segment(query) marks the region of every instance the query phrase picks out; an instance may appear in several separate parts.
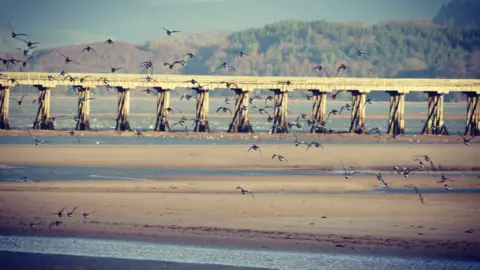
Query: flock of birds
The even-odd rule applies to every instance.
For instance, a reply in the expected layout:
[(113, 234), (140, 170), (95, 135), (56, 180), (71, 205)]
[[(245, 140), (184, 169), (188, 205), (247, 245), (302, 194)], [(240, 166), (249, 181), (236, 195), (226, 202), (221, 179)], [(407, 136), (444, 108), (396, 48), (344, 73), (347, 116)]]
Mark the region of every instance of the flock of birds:
[[(406, 178), (414, 171), (427, 171), (427, 173), (440, 171), (440, 178), (437, 182), (437, 184), (443, 184), (443, 188), (447, 191), (452, 191), (453, 189), (447, 182), (455, 182), (457, 181), (446, 177), (443, 171), (442, 165), (440, 163), (437, 167), (428, 155), (421, 155), (419, 156), (415, 156), (413, 160), (418, 165), (410, 168), (406, 167), (400, 168), (397, 166), (393, 167), (393, 172)], [(385, 189), (389, 189), (389, 184), (393, 183), (395, 180), (389, 182), (385, 181), (381, 172), (376, 173), (366, 172), (362, 172), (355, 170), (351, 166), (348, 170), (340, 160), (343, 170), (343, 175), (345, 179), (350, 179), (353, 175), (360, 174), (372, 174), (376, 176), (376, 180), (380, 182), (381, 187)], [(321, 148), (323, 152), (323, 145), (316, 141), (307, 142), (300, 139), (295, 135), (294, 147), (298, 147), (301, 145), (306, 145), (305, 151), (307, 151), (313, 146), (316, 148)], [(404, 187), (411, 188), (419, 197), (420, 203), (425, 204), (424, 198), (419, 188), (411, 185), (404, 185)], [(277, 159), (281, 162), (288, 162), (288, 158), (278, 153), (273, 153), (271, 159)], [(240, 186), (237, 186), (236, 190), (239, 190), (242, 195), (249, 194), (253, 196), (253, 192)], [(246, 152), (257, 151), (262, 155), (261, 147), (254, 143)], [(431, 174), (431, 176), (438, 178), (438, 175)], [(475, 178), (480, 180), (480, 175)]]
[[(342, 111), (351, 111), (353, 105), (347, 104), (339, 109), (335, 109), (329, 112), (326, 120), (319, 121), (313, 118), (306, 120), (306, 114), (302, 114), (296, 121), (287, 123), (288, 128), (296, 128), (300, 129), (305, 128), (299, 120), (304, 120), (311, 127), (315, 128), (318, 132), (335, 133), (334, 130), (325, 127), (327, 121), (331, 115), (338, 115), (342, 116)], [(25, 67), (29, 61), (34, 59), (29, 53), (40, 43), (26, 40), (29, 35), (21, 33), (16, 33), (10, 23), (11, 38), (25, 42), (26, 48), (16, 48), (22, 51), (26, 58), (22, 60), (12, 58), (6, 59), (0, 59), (4, 65), (8, 68), (20, 63)], [(266, 102), (274, 100), (272, 96), (265, 97), (265, 106), (259, 107), (252, 104), (251, 109), (267, 116), (267, 120), (269, 123), (273, 121), (274, 110), (281, 110), (286, 109), (279, 104), (267, 105)], [(195, 60), (195, 54), (191, 52), (186, 52), (183, 59), (178, 59), (170, 63), (168, 62), (163, 63), (164, 67), (172, 69), (176, 66), (186, 67), (189, 60)], [(82, 83), (88, 80), (90, 76), (86, 76), (81, 78), (74, 77), (62, 70), (57, 77), (49, 76), (48, 80), (68, 80), (71, 82), (78, 82)], [(154, 69), (154, 63), (151, 60), (140, 63), (140, 67), (150, 71), (150, 74), (145, 77), (145, 81), (156, 81), (151, 77)], [(58, 54), (64, 58), (64, 63), (68, 64), (83, 65), (71, 56), (58, 52)], [(215, 70), (235, 71), (237, 69), (224, 60)], [(181, 119), (171, 126), (179, 125), (186, 129), (186, 121), (191, 120), (195, 123), (200, 119), (188, 119), (182, 115)], [(97, 53), (90, 44), (79, 51), (79, 55), (83, 53), (90, 53), (97, 58)], [(196, 90), (201, 89), (205, 86), (193, 79), (186, 82), (192, 84), (191, 90)], [(312, 69), (323, 73), (327, 76), (329, 76), (325, 66), (318, 64)], [(342, 71), (350, 71), (350, 68), (344, 64), (340, 64), (336, 70), (336, 76)], [(107, 78), (100, 78), (108, 91), (114, 87)], [(222, 112), (230, 112), (231, 115), (233, 110), (225, 106), (220, 106), (216, 111), (217, 113)], [(240, 58), (251, 56), (242, 50), (235, 50), (236, 55)], [(119, 66), (115, 67), (109, 62), (109, 72), (113, 73), (125, 67)], [(359, 57), (370, 55), (370, 53), (363, 52), (354, 44), (353, 43)], [(162, 27), (166, 34), (170, 36), (181, 31), (172, 30)], [(186, 100), (195, 99), (195, 95), (185, 94), (179, 100)], [(255, 100), (260, 100), (264, 99), (260, 95), (256, 95), (248, 100), (250, 105)], [(109, 38), (102, 43), (105, 45), (111, 45), (114, 50), (115, 42)], [(239, 88), (235, 83), (229, 82), (223, 82), (227, 88)], [(277, 129), (281, 133), (285, 127), (279, 124), (272, 126), (271, 130)], [(225, 98), (225, 103), (229, 104), (236, 98)], [(371, 104), (376, 100), (372, 98), (367, 98), (366, 104)], [(239, 111), (248, 110), (249, 106), (244, 104)], [(330, 96), (335, 99), (341, 91), (337, 91)], [(68, 90), (77, 91), (80, 86), (74, 86)], [(151, 89), (141, 90), (149, 94), (154, 93)], [(301, 94), (309, 100), (312, 99), (312, 95)], [(278, 82), (281, 84), (292, 85), (289, 80), (284, 82)], [(15, 99), (19, 105), (22, 105), (23, 97), (19, 100)], [(18, 83), (15, 79), (11, 78), (12, 83)], [(167, 108), (168, 111), (173, 112), (172, 108)], [(5, 76), (0, 73), (0, 79)], [(166, 119), (161, 119), (167, 123)], [(36, 103), (35, 99), (32, 103)]]
[[(65, 222), (61, 220), (60, 219), (66, 216), (66, 217), (71, 218), (72, 218), (74, 213), (78, 207), (79, 206), (76, 206), (70, 211), (67, 210), (67, 205), (60, 210), (53, 214), (51, 215), (57, 216), (59, 219), (52, 221), (49, 225), (48, 227), (50, 231), (53, 227), (66, 227)], [(31, 222), (28, 224), (31, 229), (35, 228), (39, 226), (43, 226), (43, 222)], [(81, 215), (82, 215), (84, 219), (86, 219), (91, 215), (95, 213), (95, 211), (90, 211), (92, 212), (82, 212)]]

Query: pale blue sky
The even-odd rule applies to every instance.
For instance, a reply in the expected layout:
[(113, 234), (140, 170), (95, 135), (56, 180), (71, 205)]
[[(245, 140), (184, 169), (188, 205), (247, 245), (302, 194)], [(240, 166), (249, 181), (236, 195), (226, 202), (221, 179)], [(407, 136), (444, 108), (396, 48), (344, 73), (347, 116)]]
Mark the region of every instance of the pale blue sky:
[(31, 39), (42, 42), (45, 46), (54, 46), (78, 43), (86, 43), (111, 37), (116, 40), (120, 40), (138, 44), (159, 36), (165, 35), (161, 27), (184, 31), (225, 30), (240, 30), (252, 27), (260, 27), (265, 24), (284, 19), (319, 20), (336, 21), (363, 21), (369, 23), (391, 20), (431, 19), (448, 0), (77, 0), (0, 0), (2, 8), (2, 16), (0, 16), (0, 28), (7, 31), (9, 21), (17, 32), (31, 34)]

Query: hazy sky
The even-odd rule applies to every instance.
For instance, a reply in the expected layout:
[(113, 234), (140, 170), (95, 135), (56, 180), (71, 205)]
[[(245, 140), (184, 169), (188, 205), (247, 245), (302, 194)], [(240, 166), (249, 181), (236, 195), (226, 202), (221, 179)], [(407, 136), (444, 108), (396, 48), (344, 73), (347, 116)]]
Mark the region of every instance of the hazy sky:
[[(187, 32), (219, 29), (226, 30), (240, 30), (252, 27), (260, 27), (265, 24), (284, 19), (319, 20), (336, 21), (363, 21), (369, 23), (390, 20), (431, 19), (448, 0), (0, 0), (2, 4), (2, 16), (0, 16), (0, 28), (8, 32), (8, 21), (12, 24), (16, 32), (31, 34), (30, 39), (41, 42), (46, 46), (52, 46), (93, 42), (111, 37), (114, 39), (139, 44), (155, 37), (165, 35), (161, 27)], [(8, 39), (9, 33), (2, 32), (2, 40)], [(0, 42), (0, 46), (6, 47), (4, 43)]]

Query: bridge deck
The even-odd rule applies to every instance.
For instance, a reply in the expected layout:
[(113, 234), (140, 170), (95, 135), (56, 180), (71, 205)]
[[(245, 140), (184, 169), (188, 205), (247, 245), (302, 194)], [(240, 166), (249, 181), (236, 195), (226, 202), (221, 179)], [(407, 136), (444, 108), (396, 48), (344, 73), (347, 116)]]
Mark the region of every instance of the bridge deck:
[[(72, 82), (56, 73), (24, 72), (4, 72), (0, 80), (0, 85), (12, 87), (18, 84), (8, 79), (14, 79), (21, 85), (41, 85), (45, 87), (68, 86), (76, 85), (91, 88), (105, 85), (102, 79), (107, 79), (110, 85), (128, 88), (160, 87), (165, 89), (190, 88), (194, 85), (190, 82), (192, 79), (200, 83), (204, 89), (226, 88), (226, 82), (232, 83), (231, 88), (239, 88), (250, 91), (258, 89), (279, 89), (285, 91), (315, 89), (328, 92), (339, 90), (358, 90), (362, 92), (379, 91), (397, 91), (403, 93), (413, 92), (434, 91), (439, 93), (458, 92), (475, 92), (480, 94), (480, 79), (447, 79), (409, 78), (362, 78), (340, 77), (278, 77), (260, 76), (184, 75), (155, 74), (150, 76), (154, 81), (148, 82), (145, 74), (86, 73), (68, 73), (75, 78), (83, 78), (88, 76), (82, 83), (78, 81)], [(49, 81), (49, 76), (57, 79)], [(284, 84), (289, 81), (290, 85)]]

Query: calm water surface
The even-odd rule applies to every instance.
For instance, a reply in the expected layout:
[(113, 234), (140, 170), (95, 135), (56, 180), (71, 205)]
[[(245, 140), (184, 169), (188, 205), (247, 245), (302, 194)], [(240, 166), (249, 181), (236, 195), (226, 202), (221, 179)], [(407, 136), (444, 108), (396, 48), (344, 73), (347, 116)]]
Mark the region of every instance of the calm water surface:
[[(128, 241), (75, 238), (64, 238), (20, 236), (0, 236), (0, 251), (9, 252), (15, 252), (16, 256), (22, 256), (17, 252), (25, 252), (23, 256), (28, 258), (28, 254), (48, 254), (78, 256), (101, 258), (114, 258), (119, 259), (156, 261), (161, 265), (170, 262), (180, 263), (179, 269), (199, 269), (204, 263), (218, 266), (232, 266), (236, 269), (250, 269), (254, 268), (295, 270), (324, 269), (332, 270), (341, 269), (371, 270), (376, 269), (382, 270), (391, 269), (479, 269), (480, 265), (478, 261), (447, 260), (396, 257), (388, 256), (369, 256), (338, 254), (331, 254), (258, 250), (191, 246)], [(4, 258), (1, 265), (9, 267), (9, 257), (5, 258), (5, 253), (0, 253), (0, 258)], [(126, 264), (117, 269), (129, 269)], [(230, 269), (228, 268), (215, 268), (210, 269)], [(46, 267), (43, 263), (39, 267)], [(58, 257), (57, 261), (63, 259)], [(188, 263), (192, 265), (181, 265)], [(174, 267), (170, 269), (178, 269)]]
[[(152, 130), (155, 123), (156, 99), (153, 95), (151, 99), (132, 99), (129, 119), (132, 129), (143, 130)], [(91, 101), (91, 128), (95, 130), (113, 130), (116, 123), (114, 119), (117, 110), (116, 99), (96, 99)], [(56, 128), (60, 130), (68, 130), (74, 128), (75, 124), (72, 116), (76, 114), (77, 98), (59, 98), (52, 97), (52, 116), (71, 115), (67, 118), (59, 118), (56, 123)], [(10, 123), (12, 128), (19, 129), (31, 128), (33, 119), (37, 109), (37, 105), (30, 102), (37, 97), (33, 95), (25, 99), (25, 103), (21, 107), (11, 102), (10, 111)], [(421, 115), (426, 117), (427, 103), (408, 103), (405, 107), (406, 118), (405, 123), (406, 133), (420, 133), (423, 126), (422, 122), (418, 120), (409, 120), (409, 115)], [(379, 103), (366, 106), (366, 129), (377, 127), (384, 132), (387, 127), (388, 119), (369, 119), (369, 115), (381, 114), (388, 115), (389, 109), (389, 104)], [(466, 114), (466, 105), (445, 104), (444, 113), (461, 115), (462, 117), (454, 120), (446, 119), (445, 124), (452, 134), (465, 128), (465, 121), (463, 117)], [(224, 102), (220, 100), (211, 100), (209, 125), (212, 132), (227, 131), (232, 118), (216, 118), (216, 107), (225, 106)], [(291, 102), (289, 106), (289, 121), (294, 122), (300, 113), (311, 114), (312, 104), (308, 103)], [(331, 129), (342, 131), (348, 130), (350, 117), (349, 112), (343, 112), (344, 118), (333, 119), (329, 120), (328, 125)], [(176, 98), (172, 98), (171, 107), (178, 108), (185, 114), (193, 114), (195, 110), (195, 100), (181, 102)], [(251, 118), (250, 121), (255, 132), (267, 132), (271, 127), (266, 118)], [(334, 109), (339, 110), (345, 104), (327, 103), (327, 111)], [(180, 119), (181, 115), (176, 113), (168, 117), (171, 124)], [(306, 130), (293, 128), (291, 132), (308, 132), (308, 127), (304, 124)], [(264, 107), (264, 101), (255, 101), (253, 105)], [(185, 131), (183, 127), (175, 126), (171, 131)], [(108, 117), (98, 115), (107, 113), (113, 115)], [(30, 114), (33, 116), (20, 116), (15, 114)], [(192, 130), (192, 124), (188, 128)], [(137, 114), (144, 114), (142, 117)]]

